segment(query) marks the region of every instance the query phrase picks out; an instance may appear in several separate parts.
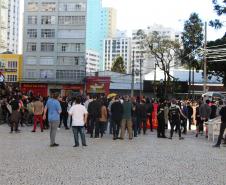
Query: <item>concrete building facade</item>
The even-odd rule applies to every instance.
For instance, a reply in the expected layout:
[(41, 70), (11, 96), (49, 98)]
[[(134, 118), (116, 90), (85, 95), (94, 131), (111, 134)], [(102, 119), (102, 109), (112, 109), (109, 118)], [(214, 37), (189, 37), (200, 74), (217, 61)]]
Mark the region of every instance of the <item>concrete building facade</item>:
[(20, 12), (20, 5), (21, 1), (19, 0), (8, 0), (8, 25), (7, 42), (7, 50), (13, 53), (18, 53), (19, 41), (19, 24), (20, 16), (19, 18)]
[(131, 39), (127, 37), (122, 37), (118, 38), (113, 38), (105, 39), (104, 43), (103, 54), (103, 58), (104, 62), (105, 70), (110, 71), (112, 67), (113, 63), (116, 59), (117, 57), (121, 56), (123, 59), (127, 74), (130, 73), (131, 73)]
[(0, 53), (6, 52), (7, 50), (7, 37), (8, 21), (8, 0), (0, 0)]
[(85, 75), (86, 37), (86, 19), (87, 1), (85, 0), (25, 0), (24, 17), (24, 25), (23, 48), (24, 57), (23, 72), (23, 82), (38, 82), (66, 84), (82, 84)]
[(5, 77), (5, 81), (11, 83), (20, 82), (22, 75), (22, 64), (23, 60), (22, 59), (22, 55), (14, 54), (0, 54), (0, 63), (3, 64), (4, 67), (2, 69), (0, 66), (0, 71), (2, 71), (2, 72)]

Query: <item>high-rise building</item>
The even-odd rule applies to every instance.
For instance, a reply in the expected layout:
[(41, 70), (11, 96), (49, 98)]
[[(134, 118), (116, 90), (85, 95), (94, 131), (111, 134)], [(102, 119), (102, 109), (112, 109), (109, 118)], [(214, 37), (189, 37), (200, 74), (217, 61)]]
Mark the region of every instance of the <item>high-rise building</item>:
[(91, 73), (98, 72), (99, 70), (99, 66), (100, 56), (98, 52), (95, 52), (91, 50), (87, 50), (86, 53), (86, 72), (87, 76)]
[(21, 0), (8, 0), (8, 26), (7, 43), (7, 50), (14, 53), (18, 53), (19, 35), (19, 22), (20, 4)]
[(102, 5), (101, 0), (87, 0), (87, 23), (86, 42), (86, 49), (90, 51), (91, 50), (100, 54), (102, 53), (101, 48), (101, 40), (103, 39), (101, 33), (101, 15)]
[(60, 84), (82, 84), (85, 74), (85, 64), (86, 48), (85, 44), (86, 40), (86, 13), (87, 1), (85, 0), (25, 0), (24, 21), (23, 54), (24, 52), (23, 79), (26, 82), (36, 82)]
[(103, 45), (105, 44), (104, 41), (105, 39), (112, 38), (115, 36), (116, 32), (116, 10), (112, 8), (102, 8), (101, 15), (101, 34), (102, 38), (100, 42), (101, 50), (100, 69), (102, 72), (105, 68), (105, 63), (103, 57), (102, 59), (104, 49)]
[(104, 43), (104, 52), (103, 58), (105, 67), (105, 71), (106, 70), (110, 71), (112, 67), (113, 63), (116, 59), (117, 57), (121, 56), (123, 59), (125, 68), (127, 73), (130, 73), (131, 69), (130, 67), (131, 65), (131, 39), (127, 37), (122, 37), (118, 38), (110, 38), (105, 40)]
[(7, 51), (7, 36), (8, 20), (8, 0), (0, 0), (0, 53)]

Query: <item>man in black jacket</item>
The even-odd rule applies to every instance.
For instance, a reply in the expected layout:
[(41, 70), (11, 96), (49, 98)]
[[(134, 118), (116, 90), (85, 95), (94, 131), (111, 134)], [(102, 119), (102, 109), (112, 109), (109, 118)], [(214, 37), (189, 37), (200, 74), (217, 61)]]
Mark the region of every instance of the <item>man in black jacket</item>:
[(219, 149), (221, 142), (221, 141), (223, 137), (224, 132), (226, 127), (226, 106), (222, 107), (219, 113), (221, 117), (221, 124), (220, 131), (217, 143), (214, 145), (212, 146), (214, 147), (218, 147)]
[(89, 137), (93, 138), (93, 133), (95, 127), (95, 138), (99, 138), (99, 124), (98, 119), (100, 116), (101, 103), (100, 102), (95, 95), (93, 98), (93, 101), (89, 103), (88, 108), (88, 112), (90, 120), (90, 132), (91, 136)]
[(120, 101), (118, 96), (115, 97), (115, 101), (111, 106), (111, 116), (113, 123), (113, 140), (114, 140), (118, 139), (119, 131), (122, 119), (123, 111), (123, 107)]

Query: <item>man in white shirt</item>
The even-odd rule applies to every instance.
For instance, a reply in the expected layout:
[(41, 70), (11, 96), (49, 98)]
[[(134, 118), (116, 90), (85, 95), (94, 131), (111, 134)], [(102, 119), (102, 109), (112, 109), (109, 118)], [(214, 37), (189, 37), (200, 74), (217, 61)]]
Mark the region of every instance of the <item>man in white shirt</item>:
[(73, 105), (68, 112), (72, 117), (72, 129), (73, 131), (75, 144), (74, 147), (78, 147), (79, 145), (78, 133), (80, 133), (82, 144), (83, 146), (87, 146), (86, 143), (85, 136), (85, 132), (84, 125), (85, 125), (87, 121), (87, 117), (88, 113), (85, 107), (86, 106), (81, 105), (81, 99), (80, 97), (76, 97), (75, 102), (77, 103)]

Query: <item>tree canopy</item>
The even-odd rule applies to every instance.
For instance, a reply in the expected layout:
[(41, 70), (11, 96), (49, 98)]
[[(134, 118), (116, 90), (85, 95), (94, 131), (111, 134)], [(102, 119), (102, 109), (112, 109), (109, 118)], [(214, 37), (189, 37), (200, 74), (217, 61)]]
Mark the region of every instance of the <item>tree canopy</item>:
[(184, 26), (184, 32), (183, 30), (182, 35), (183, 49), (181, 58), (182, 60), (182, 64), (185, 64), (190, 67), (188, 68), (193, 67), (198, 68), (198, 62), (197, 57), (198, 53), (197, 49), (199, 49), (203, 44), (204, 35), (203, 34), (203, 23), (201, 19), (199, 17), (197, 13), (192, 13), (187, 21), (185, 21)]
[[(221, 16), (226, 15), (226, 0), (221, 0), (221, 2), (220, 2), (217, 0), (212, 0), (214, 7), (214, 9), (218, 16)], [(223, 25), (223, 24), (219, 19), (215, 19), (215, 20), (210, 21), (210, 26), (215, 27), (217, 29), (221, 28)]]
[(111, 70), (111, 71), (121, 73), (126, 73), (126, 70), (124, 64), (123, 58), (120, 56), (118, 56), (113, 63)]

